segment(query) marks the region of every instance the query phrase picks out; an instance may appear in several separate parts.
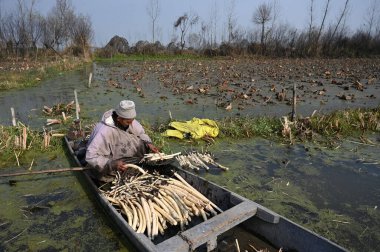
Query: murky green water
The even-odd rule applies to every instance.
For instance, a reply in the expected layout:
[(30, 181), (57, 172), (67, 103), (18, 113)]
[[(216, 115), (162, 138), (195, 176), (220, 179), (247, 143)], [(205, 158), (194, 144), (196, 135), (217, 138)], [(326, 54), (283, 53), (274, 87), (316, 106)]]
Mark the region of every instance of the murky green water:
[[(256, 139), (236, 142), (219, 142), (208, 149), (219, 158), (218, 162), (231, 168), (226, 173), (217, 168), (212, 169), (208, 172), (200, 171), (200, 175), (243, 196), (255, 201), (333, 241), (353, 251), (378, 251), (380, 244), (380, 214), (378, 209), (380, 202), (380, 160), (378, 154), (379, 146), (365, 145), (347, 140), (343, 141), (339, 148), (332, 150), (315, 146), (311, 144), (290, 146), (279, 145), (264, 139)], [(179, 145), (176, 149), (189, 150), (189, 146)], [(380, 134), (369, 136), (374, 141), (379, 140)], [(195, 145), (193, 149), (202, 149)]]
[[(338, 149), (331, 150), (308, 144), (304, 145), (284, 146), (262, 139), (257, 139), (235, 142), (218, 142), (210, 148), (222, 164), (231, 168), (227, 173), (212, 169), (209, 173), (199, 172), (202, 176), (263, 205), (353, 251), (376, 251), (380, 249), (380, 214), (378, 208), (380, 204), (380, 184), (379, 135), (372, 135), (368, 137), (377, 144), (373, 146), (344, 141)], [(0, 210), (0, 250), (13, 251), (27, 250), (36, 251), (63, 251), (90, 250), (97, 247), (107, 251), (133, 251), (126, 240), (118, 235), (116, 230), (86, 192), (79, 176), (72, 174), (54, 174), (29, 177), (17, 177), (16, 185), (10, 186), (7, 179), (0, 179), (0, 192), (2, 203)], [(189, 119), (194, 116), (212, 118), (221, 118), (232, 114), (214, 105), (215, 97), (207, 96), (198, 99), (197, 104), (187, 105), (181, 97), (173, 96), (172, 92), (159, 85), (152, 85), (154, 80), (148, 78), (141, 82), (144, 93), (143, 99), (132, 84), (122, 81), (120, 73), (127, 71), (127, 67), (118, 68), (116, 64), (111, 68), (99, 65), (92, 69), (87, 69), (63, 75), (43, 83), (38, 87), (13, 91), (1, 91), (0, 96), (0, 124), (7, 125), (11, 124), (10, 107), (14, 106), (19, 120), (35, 128), (42, 128), (46, 120), (41, 111), (44, 105), (51, 106), (58, 103), (67, 103), (74, 99), (73, 89), (77, 89), (81, 106), (81, 117), (96, 120), (101, 117), (103, 112), (113, 107), (122, 99), (126, 98), (136, 100), (138, 117), (150, 122), (165, 121), (169, 116), (169, 109), (175, 119)], [(52, 160), (42, 157), (36, 159), (35, 167), (54, 168), (69, 166), (68, 157), (63, 154)], [(173, 151), (191, 148), (182, 142), (170, 141)], [(105, 84), (111, 77), (115, 80), (120, 79), (121, 89)], [(89, 71), (95, 71), (92, 87), (87, 87)], [(281, 106), (276, 111), (285, 115), (289, 107)], [(17, 167), (8, 167), (1, 172), (17, 171)], [(265, 108), (251, 112), (253, 114), (266, 112)], [(273, 105), (269, 110), (276, 110)]]
[[(112, 225), (98, 207), (86, 190), (80, 174), (68, 173), (50, 174), (14, 177), (0, 180), (1, 207), (0, 212), (0, 251), (90, 251), (96, 248), (101, 248), (107, 251), (128, 251), (128, 241), (117, 233)], [(63, 154), (50, 162), (41, 158), (36, 160), (35, 165), (43, 169), (69, 167), (68, 157)], [(1, 171), (4, 172), (18, 172), (21, 168), (11, 167)], [(11, 179), (13, 185), (8, 184)]]
[(216, 175), (209, 173), (203, 174), (206, 178), (226, 187), (273, 210), (302, 225), (332, 240), (341, 245), (356, 251), (376, 251), (380, 244), (380, 214), (378, 208), (380, 201), (380, 164), (377, 152), (379, 147), (359, 145), (344, 141), (340, 149), (332, 150), (321, 149), (317, 147), (300, 145), (292, 146), (281, 146), (275, 145), (265, 140), (256, 140), (237, 143), (223, 143), (213, 152), (220, 157), (220, 162), (232, 167), (230, 171)]

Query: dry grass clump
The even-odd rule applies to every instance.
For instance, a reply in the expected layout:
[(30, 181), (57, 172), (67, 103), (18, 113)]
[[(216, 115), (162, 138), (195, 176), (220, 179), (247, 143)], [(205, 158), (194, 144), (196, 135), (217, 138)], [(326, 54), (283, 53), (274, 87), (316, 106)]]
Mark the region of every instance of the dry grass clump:
[(19, 122), (18, 122), (16, 126), (4, 126), (0, 125), (0, 152), (2, 153), (0, 161), (5, 162), (11, 162), (16, 161), (18, 166), (20, 166), (20, 159), (25, 153), (30, 152), (45, 152), (49, 150), (56, 151), (58, 146), (62, 146), (61, 138), (62, 134), (58, 134), (52, 130), (48, 130), (44, 128), (42, 131), (33, 130)]
[(338, 134), (342, 136), (349, 136), (354, 135), (361, 134), (367, 131), (380, 131), (380, 107), (373, 109), (357, 109), (349, 110), (337, 111), (328, 115), (323, 115), (312, 117), (310, 119), (309, 126), (313, 131), (322, 135), (333, 136)]

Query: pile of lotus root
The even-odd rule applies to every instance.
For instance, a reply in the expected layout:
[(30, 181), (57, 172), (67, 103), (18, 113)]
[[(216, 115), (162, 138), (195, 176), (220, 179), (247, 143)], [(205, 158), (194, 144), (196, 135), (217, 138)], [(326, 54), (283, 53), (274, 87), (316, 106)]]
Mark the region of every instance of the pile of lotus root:
[(217, 211), (221, 212), (223, 211), (184, 180), (179, 174), (175, 173), (173, 178), (168, 176), (148, 173), (136, 165), (128, 164), (128, 166), (137, 172), (126, 174), (118, 174), (112, 184), (111, 190), (104, 192), (101, 188), (102, 193), (108, 200), (112, 204), (125, 216), (128, 223), (137, 233), (145, 233), (150, 239), (154, 239), (159, 233), (163, 235), (166, 229), (170, 226), (175, 226), (179, 225), (182, 231), (186, 227), (195, 216), (199, 216), (206, 220), (210, 216), (216, 215)]

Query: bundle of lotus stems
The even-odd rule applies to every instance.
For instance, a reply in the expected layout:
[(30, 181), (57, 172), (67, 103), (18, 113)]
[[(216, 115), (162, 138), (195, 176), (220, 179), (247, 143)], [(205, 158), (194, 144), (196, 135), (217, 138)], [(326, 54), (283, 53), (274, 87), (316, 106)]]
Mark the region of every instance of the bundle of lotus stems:
[(164, 235), (164, 231), (170, 226), (179, 226), (183, 231), (192, 219), (192, 217), (199, 216), (206, 220), (210, 216), (216, 215), (217, 211), (222, 212), (222, 210), (184, 180), (179, 174), (175, 173), (173, 178), (155, 173), (151, 174), (146, 172), (138, 166), (127, 164), (128, 168), (135, 168), (139, 173), (118, 174), (113, 182), (113, 185), (109, 191), (102, 191), (102, 193), (108, 200), (112, 204), (118, 207), (130, 226), (138, 233), (145, 233), (150, 239), (154, 239), (158, 234)]
[(177, 156), (181, 154), (181, 152), (177, 152), (179, 153), (170, 154), (160, 153), (151, 153), (145, 154), (143, 160), (142, 158), (141, 162), (146, 162), (151, 163), (160, 162), (160, 161), (172, 159)]
[(54, 107), (49, 107), (45, 105), (43, 108), (43, 112), (47, 115), (61, 115), (62, 111), (67, 112), (65, 113), (70, 113), (74, 106), (74, 101), (72, 101), (66, 105), (62, 103), (59, 103), (53, 106)]
[(199, 171), (201, 167), (208, 171), (210, 167), (206, 164), (210, 164), (226, 171), (230, 169), (216, 162), (211, 155), (212, 154), (206, 153), (192, 152), (185, 155), (180, 155), (176, 156), (177, 161), (178, 161), (182, 168), (183, 167), (188, 168)]

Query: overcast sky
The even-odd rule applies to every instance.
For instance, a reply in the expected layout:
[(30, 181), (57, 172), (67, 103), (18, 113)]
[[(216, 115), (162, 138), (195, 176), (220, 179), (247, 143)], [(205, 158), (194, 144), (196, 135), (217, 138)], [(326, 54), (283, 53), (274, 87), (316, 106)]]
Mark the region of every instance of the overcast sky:
[[(139, 40), (152, 40), (151, 21), (147, 13), (147, 6), (151, 0), (70, 0), (77, 14), (81, 13), (90, 16), (95, 33), (94, 42), (97, 46), (104, 46), (115, 34), (124, 37), (132, 44)], [(193, 12), (200, 16), (200, 20), (207, 24), (215, 14), (219, 26), (217, 34), (219, 41), (225, 31), (222, 27), (226, 27), (227, 14), (234, 1), (234, 14), (237, 23), (243, 30), (251, 30), (259, 27), (252, 22), (252, 16), (258, 5), (265, 2), (272, 3), (274, 1), (243, 0), (159, 0), (160, 12), (156, 24), (158, 31), (156, 34), (156, 40), (159, 40), (165, 44), (169, 43), (173, 35), (173, 25), (177, 18), (185, 13)], [(310, 19), (310, 0), (277, 0), (278, 22), (303, 30), (307, 27)], [(380, 0), (349, 0), (349, 11), (346, 22), (351, 32), (363, 27), (365, 23), (364, 19), (368, 14), (368, 9), (373, 1), (377, 1), (379, 5)], [(330, 2), (330, 9), (328, 15), (328, 23), (335, 23), (339, 14), (344, 6), (345, 0), (335, 0)], [(314, 0), (315, 3), (314, 10), (315, 25), (319, 26), (323, 15), (323, 10), (326, 0)], [(36, 0), (36, 8), (44, 15), (50, 11), (55, 2), (54, 0)], [(14, 8), (17, 0), (0, 0), (0, 5), (2, 14), (11, 12)], [(194, 32), (200, 30), (199, 26), (194, 28)], [(31, 2), (31, 0), (23, 0), (27, 2)]]

